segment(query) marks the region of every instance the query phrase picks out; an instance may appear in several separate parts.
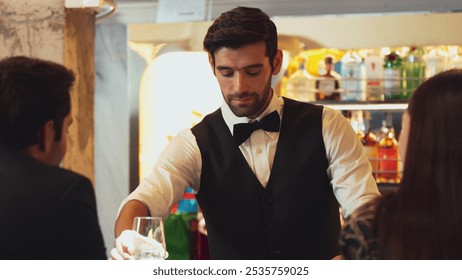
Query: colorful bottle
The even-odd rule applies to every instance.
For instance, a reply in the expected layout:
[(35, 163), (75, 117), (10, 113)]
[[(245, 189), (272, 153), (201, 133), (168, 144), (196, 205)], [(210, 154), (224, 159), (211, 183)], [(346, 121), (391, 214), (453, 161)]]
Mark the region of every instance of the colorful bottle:
[(426, 78), (429, 78), (437, 74), (446, 70), (446, 67), (447, 55), (443, 49), (442, 47), (436, 47), (430, 49), (425, 57), (426, 69), (425, 74)]
[(298, 70), (291, 75), (289, 77), (286, 84), (286, 95), (290, 98), (301, 101), (307, 102), (311, 102), (315, 101), (314, 86), (314, 79), (309, 74), (306, 70), (305, 65), (305, 60), (301, 60), (299, 64)]
[(353, 50), (348, 50), (341, 60), (341, 75), (343, 80), (342, 85), (342, 89), (341, 100), (349, 101), (350, 100), (357, 101), (362, 100), (366, 100), (362, 90), (361, 84), (363, 73), (363, 65), (361, 57)]
[(394, 129), (392, 125), (392, 115), (389, 111), (385, 115), (386, 122), (386, 126), (384, 130), (384, 134), (379, 141), (378, 146), (378, 157), (379, 161), (378, 165), (377, 180), (378, 182), (393, 183), (399, 183), (398, 160), (398, 143), (395, 137), (395, 133)]
[(324, 61), (324, 67), (321, 68), (326, 72), (320, 75), (315, 84), (316, 92), (315, 94), (316, 100), (336, 100), (336, 101), (340, 100), (339, 83), (340, 75), (334, 71), (334, 58), (331, 56), (326, 56), (323, 61)]
[(383, 64), (383, 58), (376, 52), (371, 52), (364, 58), (364, 62), (366, 82), (366, 99), (369, 101), (383, 101), (384, 97), (382, 81), (384, 76), (383, 71), (384, 71)]
[(171, 213), (197, 213), (198, 211), (198, 205), (197, 201), (195, 197), (194, 190), (190, 187), (189, 187), (185, 189), (185, 190), (182, 197), (179, 202), (173, 205), (171, 209)]
[(400, 97), (400, 99), (404, 100), (408, 100), (417, 87), (424, 81), (425, 77), (425, 72), (426, 66), (425, 62), (423, 58), (424, 52), (422, 48), (418, 47), (411, 47), (408, 54), (405, 58), (403, 62), (404, 74), (404, 88)]
[(366, 111), (364, 114), (365, 126), (365, 133), (363, 137), (361, 137), (361, 142), (366, 150), (366, 154), (372, 166), (373, 177), (377, 179), (377, 173), (379, 169), (378, 158), (378, 146), (377, 137), (374, 133), (372, 129), (372, 120), (370, 112)]
[(453, 48), (454, 52), (449, 64), (449, 68), (455, 68), (462, 69), (462, 47), (458, 47), (456, 46), (454, 47)]
[(384, 80), (383, 84), (385, 100), (398, 100), (401, 98), (403, 73), (402, 58), (394, 51), (384, 57)]

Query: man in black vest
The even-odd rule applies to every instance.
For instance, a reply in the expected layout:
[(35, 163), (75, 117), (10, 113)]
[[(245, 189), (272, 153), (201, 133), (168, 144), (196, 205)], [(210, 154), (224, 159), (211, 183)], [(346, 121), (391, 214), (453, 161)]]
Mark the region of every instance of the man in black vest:
[(271, 87), (271, 77), (279, 73), (282, 62), (282, 51), (277, 48), (277, 34), (275, 25), (265, 13), (255, 8), (238, 7), (221, 15), (209, 28), (204, 41), (204, 49), (209, 53), (209, 62), (220, 86), (224, 100), (223, 106), (192, 128), (182, 131), (167, 147), (157, 161), (152, 172), (122, 204), (115, 228), (117, 246), (111, 252), (112, 257), (130, 259), (134, 233), (129, 230), (134, 216), (167, 216), (171, 205), (180, 199), (184, 188), (192, 185), (206, 221), (211, 257), (215, 259), (330, 259), (339, 254), (338, 239), (340, 230), (339, 219), (339, 202), (346, 216), (365, 202), (379, 195), (369, 164), (362, 147), (348, 121), (339, 113), (331, 109), (276, 96)]
[(74, 74), (63, 66), (50, 61), (19, 56), (6, 58), (0, 61), (0, 238), (3, 242), (0, 248), (0, 259), (90, 259), (107, 259), (103, 239), (98, 220), (94, 190), (89, 179), (73, 172), (59, 167), (67, 149), (67, 131), (72, 121), (70, 97), (70, 89), (74, 81)]

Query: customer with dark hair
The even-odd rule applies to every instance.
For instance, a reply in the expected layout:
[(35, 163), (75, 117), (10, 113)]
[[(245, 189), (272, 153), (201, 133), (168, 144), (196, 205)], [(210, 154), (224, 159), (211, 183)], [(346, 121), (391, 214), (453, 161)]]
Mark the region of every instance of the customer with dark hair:
[(166, 148), (159, 158), (152, 171), (123, 203), (115, 226), (116, 246), (111, 252), (112, 258), (132, 258), (135, 233), (126, 229), (131, 229), (134, 216), (167, 216), (172, 205), (180, 199), (185, 188), (192, 185), (206, 221), (211, 259), (329, 259), (339, 254), (338, 239), (340, 230), (339, 202), (346, 215), (379, 194), (371, 172), (371, 167), (361, 145), (347, 120), (339, 113), (334, 110), (277, 96), (271, 87), (271, 77), (281, 71), (282, 51), (278, 49), (276, 26), (264, 12), (255, 8), (238, 7), (221, 15), (209, 28), (204, 40), (204, 49), (208, 52), (210, 65), (221, 89), (224, 101), (221, 107), (191, 129), (182, 130)]
[(0, 239), (4, 241), (0, 247), (0, 259), (106, 259), (105, 249), (96, 211), (95, 197), (91, 182), (85, 177), (59, 167), (67, 148), (67, 130), (72, 121), (71, 114), (70, 89), (74, 81), (73, 73), (61, 65), (45, 60), (17, 56), (0, 60), (0, 228)]
[(342, 252), (345, 259), (461, 259), (462, 245), (462, 128), (462, 68), (438, 74), (421, 84), (414, 93), (404, 114), (399, 145), (399, 151), (404, 163), (403, 177), (398, 191), (364, 207), (366, 211), (352, 214), (341, 237)]

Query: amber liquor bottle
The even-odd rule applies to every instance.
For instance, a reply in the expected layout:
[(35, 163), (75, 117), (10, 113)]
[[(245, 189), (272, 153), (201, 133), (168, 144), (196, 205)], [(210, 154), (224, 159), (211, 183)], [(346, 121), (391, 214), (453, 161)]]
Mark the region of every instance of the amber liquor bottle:
[(378, 144), (378, 156), (379, 160), (378, 165), (379, 168), (377, 181), (380, 183), (399, 183), (398, 160), (398, 143), (395, 136), (395, 131), (392, 125), (392, 113), (388, 112), (385, 115), (386, 122), (386, 127), (384, 128), (384, 132)]
[(366, 150), (366, 154), (372, 166), (373, 177), (377, 180), (378, 175), (377, 173), (379, 169), (378, 152), (378, 144), (377, 137), (372, 129), (371, 120), (372, 120), (370, 112), (364, 112), (365, 126), (365, 133), (361, 138), (361, 142)]

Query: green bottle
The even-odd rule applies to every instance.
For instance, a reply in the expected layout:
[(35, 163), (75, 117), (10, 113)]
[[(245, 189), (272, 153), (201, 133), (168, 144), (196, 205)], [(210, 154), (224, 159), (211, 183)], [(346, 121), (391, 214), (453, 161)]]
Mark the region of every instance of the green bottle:
[(404, 89), (402, 92), (401, 99), (408, 100), (418, 86), (424, 81), (425, 77), (426, 65), (424, 59), (423, 60), (424, 50), (419, 47), (411, 47), (408, 54), (405, 58), (403, 62), (404, 74)]
[(402, 58), (394, 51), (384, 57), (384, 81), (383, 86), (384, 88), (385, 100), (400, 100), (401, 98), (403, 87), (402, 83), (403, 75), (403, 71)]

